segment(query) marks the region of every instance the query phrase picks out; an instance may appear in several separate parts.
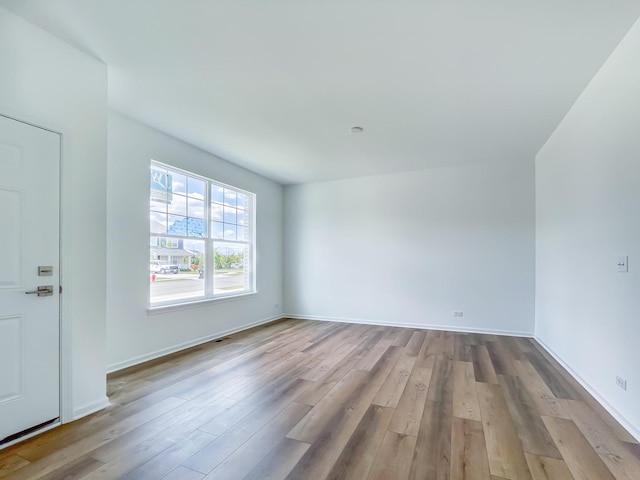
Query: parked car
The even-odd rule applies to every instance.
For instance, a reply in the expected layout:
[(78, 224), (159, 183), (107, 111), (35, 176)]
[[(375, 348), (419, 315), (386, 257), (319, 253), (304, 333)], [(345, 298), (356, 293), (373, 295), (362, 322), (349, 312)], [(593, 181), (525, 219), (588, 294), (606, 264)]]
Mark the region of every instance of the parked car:
[(167, 273), (175, 274), (179, 273), (179, 266), (158, 261), (154, 261), (150, 263), (150, 272), (152, 273), (169, 274)]

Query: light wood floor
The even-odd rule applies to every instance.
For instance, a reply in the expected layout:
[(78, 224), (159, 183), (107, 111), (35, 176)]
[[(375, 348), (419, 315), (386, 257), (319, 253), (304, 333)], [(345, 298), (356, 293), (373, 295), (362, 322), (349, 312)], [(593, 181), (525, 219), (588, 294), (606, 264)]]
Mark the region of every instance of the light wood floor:
[(189, 480), (260, 479), (450, 479), (525, 480), (640, 479), (640, 446), (569, 376), (531, 340), (498, 336), (292, 320), (287, 320), (245, 332), (108, 376), (110, 408), (0, 452), (0, 477), (14, 479), (97, 479), (107, 478)]

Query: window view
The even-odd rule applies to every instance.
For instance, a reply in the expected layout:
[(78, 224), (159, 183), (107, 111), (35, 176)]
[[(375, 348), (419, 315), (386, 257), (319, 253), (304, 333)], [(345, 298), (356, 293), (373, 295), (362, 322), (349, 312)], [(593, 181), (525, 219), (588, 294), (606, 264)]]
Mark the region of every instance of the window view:
[(253, 194), (157, 163), (152, 161), (150, 172), (150, 305), (167, 305), (250, 292), (254, 291), (253, 284), (253, 245), (252, 216), (254, 200)]

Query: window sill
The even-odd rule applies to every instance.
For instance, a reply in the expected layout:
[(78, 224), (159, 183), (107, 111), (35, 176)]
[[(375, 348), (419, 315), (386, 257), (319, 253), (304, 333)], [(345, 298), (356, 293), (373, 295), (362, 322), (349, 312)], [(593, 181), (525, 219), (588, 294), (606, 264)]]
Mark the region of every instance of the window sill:
[(147, 315), (156, 315), (178, 310), (197, 308), (209, 305), (241, 300), (257, 295), (257, 292), (249, 292), (240, 294), (214, 298), (203, 299), (181, 303), (152, 306), (147, 309)]

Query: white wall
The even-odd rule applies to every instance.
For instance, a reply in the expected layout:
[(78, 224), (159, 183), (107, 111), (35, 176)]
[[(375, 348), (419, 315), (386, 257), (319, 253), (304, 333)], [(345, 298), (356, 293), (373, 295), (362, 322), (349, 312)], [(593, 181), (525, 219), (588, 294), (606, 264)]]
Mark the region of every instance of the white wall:
[(105, 66), (47, 33), (0, 7), (0, 113), (63, 133), (62, 174), (62, 283), (64, 290), (62, 301), (63, 346), (65, 375), (63, 379), (63, 419), (68, 420), (106, 406), (105, 358), (105, 337), (106, 181), (106, 115), (107, 71)]
[[(640, 192), (640, 23), (636, 24), (586, 89), (538, 155), (536, 165), (537, 226), (536, 275), (536, 336), (572, 370), (640, 438)], [(629, 273), (618, 273), (616, 268), (618, 255), (629, 255)], [(626, 392), (616, 386), (616, 374), (628, 379), (628, 388)]]
[[(278, 184), (159, 132), (112, 111), (109, 115), (108, 197), (107, 338), (107, 363), (109, 371), (117, 369), (222, 335), (226, 332), (240, 330), (252, 325), (280, 317), (282, 310), (282, 209), (283, 187)], [(257, 295), (238, 299), (207, 304), (196, 307), (148, 314), (149, 292), (148, 254), (149, 236), (149, 164), (151, 159), (193, 172), (255, 193), (257, 201)]]
[[(534, 279), (534, 167), (532, 162), (500, 162), (368, 177), (285, 187), (285, 312), (294, 316), (362, 322), (531, 335), (533, 331)], [(464, 311), (462, 319), (451, 315), (454, 310)]]

